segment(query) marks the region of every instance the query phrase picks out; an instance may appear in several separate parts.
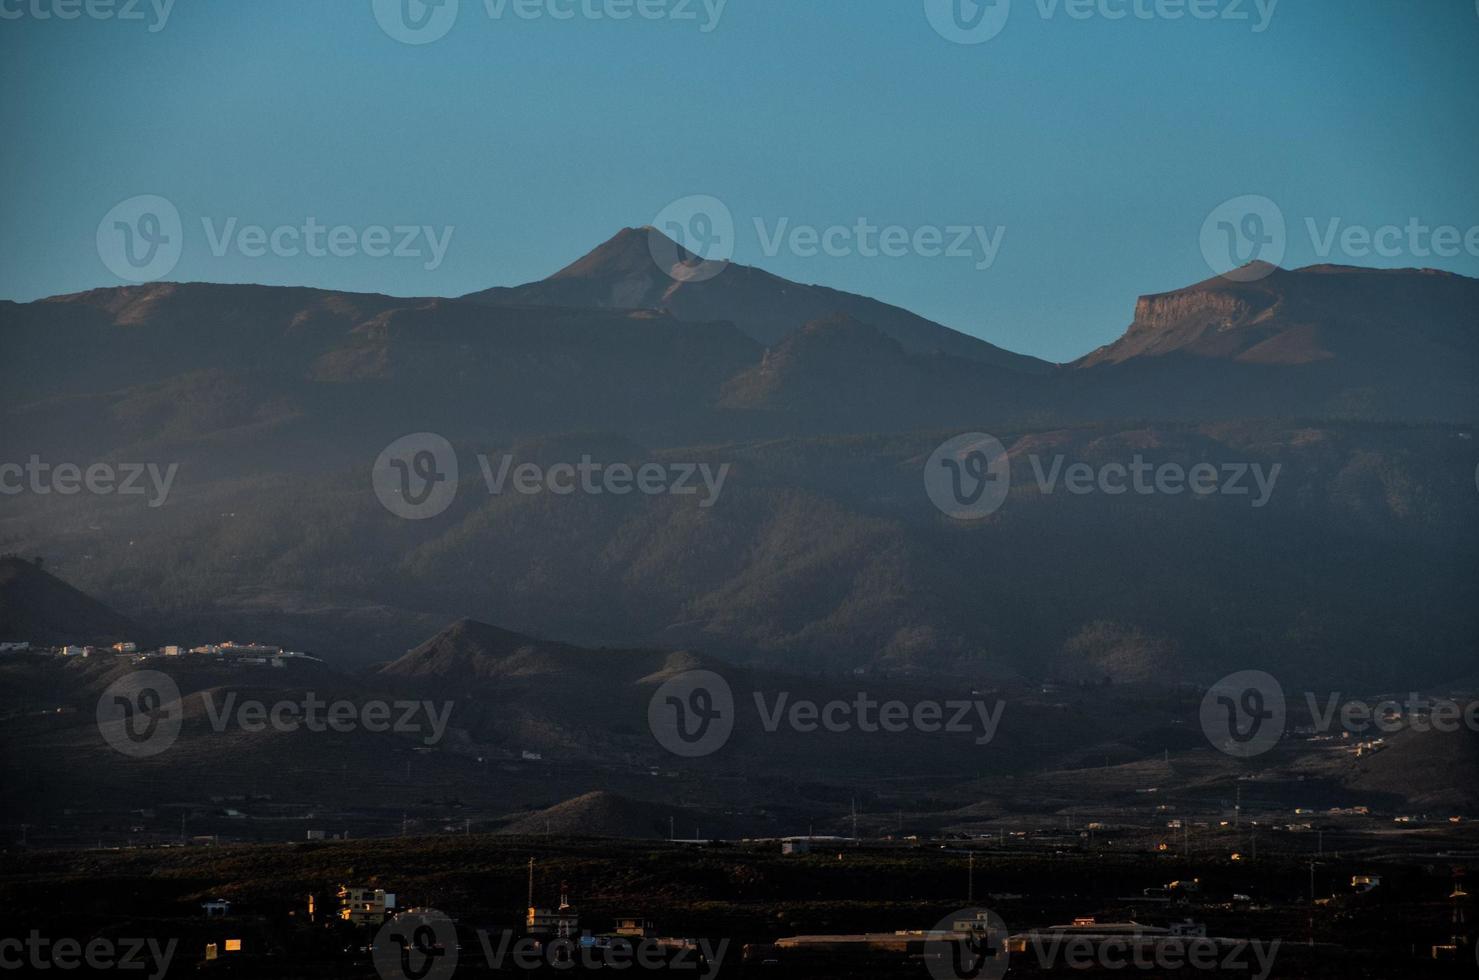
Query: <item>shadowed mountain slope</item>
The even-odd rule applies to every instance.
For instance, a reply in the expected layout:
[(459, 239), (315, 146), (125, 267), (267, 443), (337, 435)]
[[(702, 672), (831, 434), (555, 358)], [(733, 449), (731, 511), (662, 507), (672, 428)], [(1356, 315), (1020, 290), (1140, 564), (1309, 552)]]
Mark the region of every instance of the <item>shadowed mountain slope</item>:
[(0, 557), (0, 641), (29, 641), (34, 645), (91, 644), (109, 644), (122, 641), (147, 642), (150, 638), (143, 627), (27, 560), (12, 556)]

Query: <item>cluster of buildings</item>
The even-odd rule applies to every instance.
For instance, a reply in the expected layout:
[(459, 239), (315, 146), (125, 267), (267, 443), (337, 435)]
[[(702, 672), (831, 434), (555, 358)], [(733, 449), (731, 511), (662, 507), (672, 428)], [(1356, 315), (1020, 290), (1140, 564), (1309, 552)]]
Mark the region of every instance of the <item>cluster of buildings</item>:
[[(974, 910), (951, 917), (932, 929), (873, 933), (798, 935), (743, 946), (743, 961), (752, 966), (852, 966), (860, 976), (895, 963), (902, 966), (940, 955), (939, 944), (965, 943), (982, 958), (980, 976), (988, 976), (993, 965), (1004, 970), (1010, 956), (1036, 956), (1043, 970), (1054, 966), (1061, 952), (1117, 955), (1118, 961), (1100, 956), (1107, 969), (1124, 964), (1127, 949), (1159, 965), (1161, 954), (1182, 956), (1189, 948), (1226, 954), (1268, 951), (1268, 965), (1282, 943), (1209, 936), (1206, 926), (1189, 918), (1156, 926), (1132, 919), (1107, 921), (1094, 917), (1077, 917), (1069, 923), (1011, 932), (989, 912)], [(581, 930), (580, 914), (570, 900), (568, 887), (562, 882), (558, 906), (535, 905), (535, 862), (531, 858), (524, 935), (543, 949), (568, 959), (549, 961), (556, 966), (572, 962), (573, 951), (585, 951), (600, 961), (602, 952), (629, 954), (638, 943), (674, 957), (687, 952), (707, 957), (711, 951), (703, 940), (658, 938), (651, 922), (639, 916), (618, 916), (613, 929), (597, 935)], [(359, 927), (372, 933), (394, 917), (418, 914), (429, 910), (399, 907), (396, 893), (368, 885), (340, 885), (322, 911), (308, 895), (308, 921), (314, 924)], [(200, 905), (209, 924), (204, 959), (236, 960), (246, 951), (240, 930), (248, 925), (225, 900), (213, 899)], [(1450, 905), (1451, 937), (1426, 951), (1431, 959), (1457, 961), (1473, 954), (1469, 899), (1462, 869), (1455, 869)], [(1381, 875), (1361, 874), (1352, 876), (1349, 895), (1367, 895), (1384, 887)], [(1200, 880), (1172, 882), (1157, 891), (1167, 895), (1200, 893)], [(372, 950), (361, 941), (345, 948), (345, 952)]]
[[(590, 929), (582, 930), (580, 914), (570, 900), (568, 886), (561, 882), (558, 906), (535, 905), (535, 861), (531, 858), (529, 864), (529, 894), (522, 934), (543, 948), (568, 956), (573, 948), (585, 949), (598, 955), (603, 951), (630, 951), (635, 943), (646, 943), (659, 952), (672, 954), (681, 950), (697, 951), (700, 947), (694, 939), (658, 938), (651, 921), (638, 915), (616, 916), (613, 928), (596, 936)], [(332, 912), (324, 909), (323, 922), (376, 929), (392, 918), (427, 911), (423, 909), (399, 907), (396, 893), (365, 885), (341, 885), (335, 894)], [(320, 919), (315, 897), (310, 894), (307, 908), (309, 922), (318, 923)], [(207, 916), (213, 915), (212, 909), (207, 907)]]
[(12, 641), (0, 641), (0, 653), (48, 654), (60, 657), (91, 658), (101, 656), (128, 656), (138, 663), (161, 658), (207, 657), (219, 658), (237, 665), (264, 666), (281, 668), (294, 661), (316, 661), (320, 659), (303, 652), (285, 650), (280, 646), (258, 643), (241, 643), (233, 641), (205, 644), (193, 647), (172, 644), (141, 651), (136, 643), (127, 641), (115, 643), (110, 646), (76, 645), (71, 644), (54, 647), (34, 646), (30, 641), (16, 640)]

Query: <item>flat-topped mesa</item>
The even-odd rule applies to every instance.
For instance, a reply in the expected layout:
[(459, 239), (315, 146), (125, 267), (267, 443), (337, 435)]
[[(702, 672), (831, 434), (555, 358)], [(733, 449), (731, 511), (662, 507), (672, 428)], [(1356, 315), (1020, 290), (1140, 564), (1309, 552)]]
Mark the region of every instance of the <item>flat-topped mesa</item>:
[(1429, 341), (1472, 352), (1475, 303), (1479, 303), (1479, 281), (1430, 270), (1381, 270), (1326, 265), (1290, 270), (1266, 266), (1258, 278), (1215, 277), (1181, 289), (1139, 297), (1133, 321), (1120, 339), (1086, 356), (1073, 366), (1088, 367), (1177, 353), (1206, 358), (1261, 359), (1293, 364), (1326, 359), (1338, 354), (1385, 357), (1402, 355), (1403, 350)]

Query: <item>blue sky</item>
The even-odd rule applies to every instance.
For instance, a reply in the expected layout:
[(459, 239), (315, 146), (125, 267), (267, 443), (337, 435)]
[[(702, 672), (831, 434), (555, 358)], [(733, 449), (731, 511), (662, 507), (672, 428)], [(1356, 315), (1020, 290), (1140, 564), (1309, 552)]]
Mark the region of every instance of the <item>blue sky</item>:
[[(1212, 274), (1199, 243), (1204, 220), (1227, 198), (1256, 194), (1275, 202), (1288, 226), (1285, 266), (1336, 260), (1372, 266), (1432, 266), (1479, 277), (1479, 255), (1413, 256), (1405, 237), (1390, 256), (1321, 255), (1307, 228), (1422, 224), (1479, 227), (1479, 13), (1473, 0), (1279, 0), (1261, 32), (1255, 0), (1191, 0), (1248, 20), (1157, 16), (1153, 0), (1105, 0), (1080, 20), (1059, 0), (1013, 0), (1002, 31), (982, 44), (955, 44), (935, 32), (921, 0), (729, 0), (711, 31), (702, 0), (691, 0), (696, 22), (667, 16), (680, 0), (651, 0), (662, 19), (590, 19), (579, 11), (622, 0), (540, 0), (539, 16), (490, 18), (481, 0), (464, 0), (446, 36), (426, 45), (401, 44), (380, 28), (369, 0), (178, 0), (161, 26), (145, 0), (142, 20), (42, 18), (59, 0), (0, 0), (0, 60), (4, 216), (0, 226), (0, 297), (23, 300), (121, 282), (101, 261), (95, 237), (104, 214), (132, 195), (159, 194), (177, 206), (184, 226), (183, 252), (167, 279), (298, 284), (402, 294), (449, 295), (544, 277), (624, 226), (646, 224), (676, 198), (712, 194), (735, 218), (734, 257), (795, 279), (871, 294), (1012, 349), (1064, 361), (1114, 339), (1129, 321), (1136, 295), (1180, 287)], [(453, 228), (441, 263), (401, 257), (214, 254), (202, 223), (299, 227), (311, 216), (324, 225)], [(754, 223), (856, 226), (1004, 229), (989, 269), (972, 257), (766, 254)]]

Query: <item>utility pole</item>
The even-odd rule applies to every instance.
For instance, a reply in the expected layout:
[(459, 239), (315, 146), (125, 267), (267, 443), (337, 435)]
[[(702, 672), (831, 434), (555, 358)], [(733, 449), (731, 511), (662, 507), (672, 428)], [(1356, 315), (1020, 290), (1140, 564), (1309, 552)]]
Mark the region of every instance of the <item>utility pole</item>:
[(968, 874), (968, 888), (967, 905), (973, 904), (974, 900), (974, 870), (975, 856), (973, 851), (969, 853)]
[(855, 846), (858, 842), (857, 813), (856, 798), (852, 798), (852, 835)]
[(533, 904), (534, 876), (535, 861), (532, 855), (528, 863), (528, 898), (527, 907), (533, 909)]

